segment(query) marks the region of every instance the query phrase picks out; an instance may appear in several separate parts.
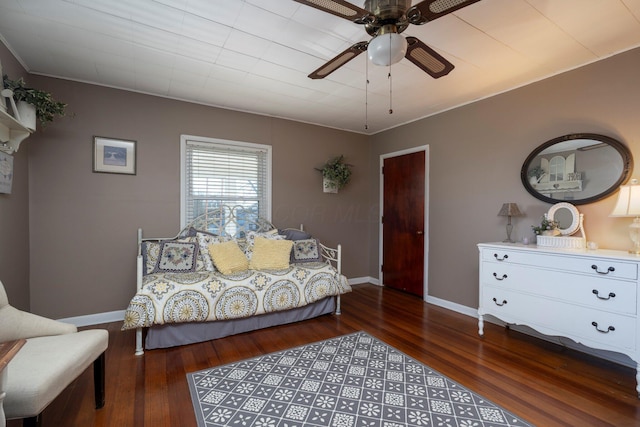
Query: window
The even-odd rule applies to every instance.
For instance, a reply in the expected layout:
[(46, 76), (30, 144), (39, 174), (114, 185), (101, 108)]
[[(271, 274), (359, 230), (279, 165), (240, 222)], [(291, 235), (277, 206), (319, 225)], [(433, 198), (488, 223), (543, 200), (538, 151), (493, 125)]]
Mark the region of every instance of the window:
[(551, 160), (549, 164), (549, 181), (564, 181), (565, 161), (564, 157), (560, 156), (554, 156)]
[(186, 135), (181, 135), (181, 221), (182, 227), (195, 218), (222, 205), (241, 206), (253, 216), (270, 220), (271, 212), (271, 146)]

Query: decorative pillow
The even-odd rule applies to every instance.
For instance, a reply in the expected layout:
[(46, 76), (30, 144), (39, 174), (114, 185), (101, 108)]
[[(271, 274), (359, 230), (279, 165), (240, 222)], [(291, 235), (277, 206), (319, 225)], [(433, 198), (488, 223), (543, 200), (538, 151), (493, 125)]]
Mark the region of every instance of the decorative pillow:
[(208, 248), (212, 261), (215, 266), (222, 274), (226, 275), (238, 272), (245, 271), (249, 268), (249, 262), (245, 255), (234, 240), (232, 240), (227, 242), (211, 244)]
[(288, 228), (286, 229), (280, 230), (279, 229), (278, 234), (285, 236), (286, 239), (295, 241), (298, 240), (310, 239), (312, 236), (308, 233), (298, 229)]
[(198, 249), (196, 269), (195, 271), (206, 271), (205, 264), (205, 258), (204, 260), (205, 253), (208, 257), (208, 252), (205, 250), (201, 250), (202, 247), (198, 243), (197, 237), (193, 236), (177, 239), (178, 242), (183, 242), (194, 243), (198, 244)]
[[(208, 248), (211, 244), (222, 243), (230, 240), (226, 237), (220, 236), (216, 236), (208, 233), (198, 232), (197, 231), (196, 236), (198, 243), (201, 248)], [(215, 271), (215, 267), (212, 261), (209, 251), (202, 251), (202, 258), (204, 265), (205, 270), (211, 271)]]
[(249, 264), (249, 268), (255, 270), (280, 270), (288, 268), (290, 264), (290, 257), (293, 241), (287, 240), (275, 240), (258, 237), (254, 241), (253, 254)]
[(322, 262), (323, 260), (318, 240), (313, 238), (309, 239), (297, 240), (293, 242), (293, 250), (291, 256), (292, 258), (291, 263), (317, 262)]
[(198, 244), (194, 242), (168, 241), (162, 241), (160, 252), (156, 266), (153, 273), (164, 272), (191, 272), (195, 271), (197, 264), (198, 248)]
[(244, 251), (246, 256), (250, 261), (252, 255), (255, 239), (259, 237), (272, 240), (285, 240), (285, 237), (283, 235), (279, 235), (277, 230), (276, 229), (266, 232), (260, 232), (250, 231), (246, 233), (244, 245)]
[(145, 275), (151, 274), (156, 267), (161, 248), (161, 243), (152, 241), (143, 241), (141, 245), (141, 253), (143, 260), (143, 264), (142, 266), (143, 270), (142, 274)]

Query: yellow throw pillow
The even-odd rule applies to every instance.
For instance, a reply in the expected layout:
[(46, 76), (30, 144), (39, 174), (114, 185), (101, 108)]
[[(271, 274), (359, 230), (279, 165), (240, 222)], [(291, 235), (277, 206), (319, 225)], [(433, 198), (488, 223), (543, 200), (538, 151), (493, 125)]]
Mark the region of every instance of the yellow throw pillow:
[(247, 270), (249, 266), (249, 262), (242, 250), (239, 247), (235, 241), (230, 241), (228, 242), (211, 244), (208, 248), (212, 261), (215, 266), (222, 274), (226, 275)]
[(263, 270), (267, 269), (274, 270), (279, 270), (288, 268), (290, 264), (290, 256), (293, 245), (293, 241), (287, 240), (274, 240), (259, 237), (255, 239), (252, 256), (249, 264), (249, 268), (255, 270)]

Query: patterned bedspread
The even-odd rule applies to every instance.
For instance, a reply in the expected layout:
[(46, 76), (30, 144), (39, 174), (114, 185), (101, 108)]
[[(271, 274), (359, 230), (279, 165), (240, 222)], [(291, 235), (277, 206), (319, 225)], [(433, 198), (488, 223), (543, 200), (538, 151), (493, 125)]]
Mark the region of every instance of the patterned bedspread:
[(351, 288), (344, 276), (338, 274), (336, 269), (328, 263), (314, 263), (292, 264), (287, 270), (249, 270), (231, 275), (223, 275), (219, 272), (201, 271), (186, 273), (155, 273), (144, 276), (142, 289), (133, 297), (125, 313), (125, 321), (122, 329), (130, 329), (168, 323), (197, 322), (234, 319), (305, 306), (326, 297), (350, 292)]

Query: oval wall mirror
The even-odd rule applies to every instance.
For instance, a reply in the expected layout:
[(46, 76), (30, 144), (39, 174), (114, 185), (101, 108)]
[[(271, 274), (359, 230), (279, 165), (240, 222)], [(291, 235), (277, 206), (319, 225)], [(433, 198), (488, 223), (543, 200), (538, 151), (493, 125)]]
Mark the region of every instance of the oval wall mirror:
[(562, 136), (546, 142), (534, 150), (526, 159), (521, 170), (521, 180), (526, 190), (537, 199), (550, 203), (554, 203), (566, 201), (576, 205), (594, 202), (603, 198), (615, 191), (628, 180), (633, 167), (632, 155), (627, 147), (613, 138), (597, 134), (583, 133)]

